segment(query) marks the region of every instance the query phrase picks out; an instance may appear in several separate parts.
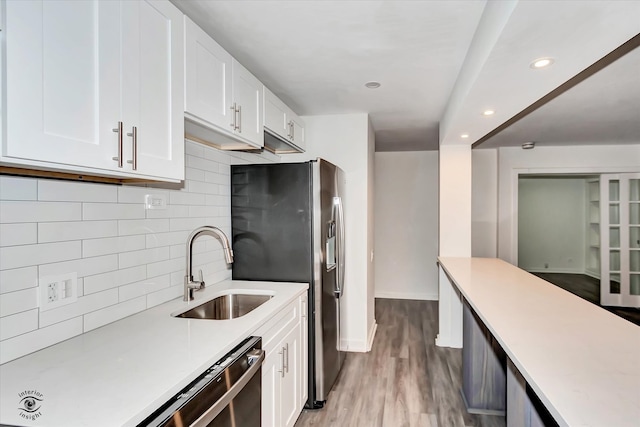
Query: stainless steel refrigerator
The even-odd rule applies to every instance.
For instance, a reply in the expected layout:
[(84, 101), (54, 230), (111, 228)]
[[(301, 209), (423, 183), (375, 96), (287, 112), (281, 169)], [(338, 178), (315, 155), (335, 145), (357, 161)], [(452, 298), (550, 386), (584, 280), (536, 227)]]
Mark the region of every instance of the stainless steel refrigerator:
[(309, 343), (309, 389), (307, 407), (318, 408), (323, 406), (343, 364), (344, 354), (339, 351), (340, 335), (340, 300), (343, 291), (344, 277), (344, 212), (343, 207), (344, 171), (321, 158), (310, 162), (272, 164), (236, 165), (231, 167), (231, 194), (232, 244), (234, 254), (233, 279), (299, 282), (309, 283), (308, 307)]

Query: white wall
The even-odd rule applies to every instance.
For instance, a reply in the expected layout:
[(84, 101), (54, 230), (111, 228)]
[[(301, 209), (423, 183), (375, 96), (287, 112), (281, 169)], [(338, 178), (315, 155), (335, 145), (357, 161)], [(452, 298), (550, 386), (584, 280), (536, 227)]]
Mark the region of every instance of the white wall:
[(586, 194), (586, 183), (585, 178), (555, 177), (519, 178), (518, 197), (518, 266), (528, 271), (535, 272), (584, 273), (585, 266)]
[(472, 150), (472, 256), (495, 258), (497, 254), (497, 218), (498, 202), (497, 198), (498, 166), (497, 150)]
[(379, 298), (392, 298), (430, 300), (438, 300), (438, 273), (436, 262), (438, 251), (438, 151), (419, 151), (417, 152), (379, 152), (375, 154), (375, 255), (375, 296)]
[(589, 146), (559, 147), (537, 147), (532, 150), (523, 150), (518, 147), (507, 147), (499, 149), (498, 158), (498, 204), (498, 257), (516, 266), (518, 257), (517, 245), (518, 209), (517, 205), (518, 197), (518, 178), (520, 174), (560, 173), (595, 174), (610, 172), (640, 172), (640, 144), (633, 145), (611, 145)]
[[(442, 257), (471, 257), (471, 239), (472, 191), (471, 176), (472, 165), (471, 146), (467, 145), (443, 144), (441, 140), (439, 151), (439, 245), (438, 254)], [(435, 340), (438, 346), (462, 348), (462, 300), (459, 292), (448, 279), (441, 268), (439, 268), (438, 282), (439, 304), (439, 332)], [(431, 262), (426, 258), (425, 262)]]
[(374, 285), (372, 251), (374, 246), (373, 237), (373, 194), (374, 166), (373, 162), (374, 140), (367, 114), (347, 114), (343, 115), (304, 116), (307, 147), (306, 153), (285, 156), (282, 161), (304, 161), (321, 157), (343, 169), (346, 175), (345, 203), (346, 251), (345, 286), (341, 313), (343, 322), (341, 347), (348, 351), (369, 351), (376, 326), (373, 310), (374, 304)]
[[(120, 319), (180, 296), (183, 291), (187, 235), (196, 227), (207, 224), (217, 226), (230, 235), (230, 164), (278, 160), (277, 156), (259, 156), (242, 153), (229, 154), (191, 142), (186, 142), (186, 179), (182, 185), (156, 184), (151, 187), (123, 186), (4, 176), (0, 177), (0, 364)], [(44, 312), (38, 312), (38, 278), (76, 271), (79, 285), (79, 297), (76, 303)], [(231, 277), (231, 270), (225, 265), (220, 243), (212, 237), (204, 236), (194, 244), (194, 269), (202, 269), (208, 285)], [(167, 200), (167, 210), (144, 210), (144, 194), (164, 195)]]

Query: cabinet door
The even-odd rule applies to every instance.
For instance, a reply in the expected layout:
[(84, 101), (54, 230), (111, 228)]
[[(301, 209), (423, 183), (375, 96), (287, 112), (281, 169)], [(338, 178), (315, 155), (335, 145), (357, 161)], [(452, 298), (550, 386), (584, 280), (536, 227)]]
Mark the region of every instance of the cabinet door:
[[(126, 141), (124, 153), (127, 164), (125, 170), (147, 175), (169, 178), (179, 180), (184, 179), (184, 123), (183, 100), (184, 93), (183, 54), (183, 14), (170, 2), (144, 1), (124, 2), (123, 29), (125, 43), (123, 43), (123, 61), (125, 65), (123, 76), (123, 119), (125, 127)], [(137, 132), (136, 141), (134, 145), (134, 126)]]
[(231, 109), (232, 83), (231, 75), (232, 61), (231, 55), (218, 44), (190, 19), (185, 16), (185, 66), (186, 78), (185, 111), (188, 116), (209, 125), (214, 125), (228, 133), (233, 133), (233, 113)]
[(238, 111), (236, 123), (236, 135), (255, 146), (260, 147), (264, 147), (263, 112), (262, 94), (263, 88), (262, 83), (256, 78), (245, 68), (233, 58), (232, 60), (232, 73), (233, 99)]
[(281, 406), (281, 416), (282, 426), (290, 427), (294, 425), (300, 412), (299, 404), (299, 400), (301, 392), (300, 387), (300, 323), (297, 323), (295, 327), (291, 330), (284, 340), (283, 349), (285, 353), (284, 360), (285, 373), (281, 380), (280, 402)]
[(288, 140), (290, 136), (290, 129), (287, 115), (289, 108), (267, 88), (265, 86), (263, 91), (264, 99), (264, 127), (268, 129), (272, 132)]
[(118, 23), (120, 19), (120, 2), (87, 1), (77, 2), (48, 0), (27, 2), (15, 1), (6, 2), (6, 83), (7, 109), (6, 138), (3, 142), (2, 154), (5, 160), (27, 163), (32, 160), (105, 169), (115, 168), (118, 163), (111, 158), (117, 155), (117, 134), (111, 130), (117, 127), (120, 114), (120, 36)]
[(281, 412), (280, 411), (280, 395), (282, 370), (283, 366), (282, 348), (279, 344), (274, 351), (267, 355), (262, 367), (262, 427), (280, 427)]
[(292, 139), (293, 143), (304, 151), (306, 150), (305, 130), (304, 123), (297, 115), (291, 113), (290, 119), (292, 126)]

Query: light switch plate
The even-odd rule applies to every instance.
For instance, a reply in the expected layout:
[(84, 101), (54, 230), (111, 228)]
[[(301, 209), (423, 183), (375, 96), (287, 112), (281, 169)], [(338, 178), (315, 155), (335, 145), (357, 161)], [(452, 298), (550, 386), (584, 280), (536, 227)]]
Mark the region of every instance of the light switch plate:
[(39, 279), (40, 297), (40, 302), (39, 306), (41, 312), (57, 308), (76, 302), (78, 294), (77, 276), (76, 272), (66, 274), (42, 277)]

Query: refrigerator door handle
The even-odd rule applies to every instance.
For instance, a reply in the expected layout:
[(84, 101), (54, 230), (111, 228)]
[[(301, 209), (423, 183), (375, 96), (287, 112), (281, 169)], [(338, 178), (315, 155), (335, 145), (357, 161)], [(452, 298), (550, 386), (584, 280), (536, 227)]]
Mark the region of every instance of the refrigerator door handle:
[(337, 213), (336, 220), (337, 228), (336, 232), (337, 240), (336, 256), (337, 260), (336, 263), (337, 267), (336, 276), (336, 288), (334, 292), (336, 298), (340, 298), (342, 295), (344, 287), (345, 267), (345, 236), (344, 215), (342, 201), (340, 197), (334, 197), (333, 203), (335, 208), (337, 208)]

